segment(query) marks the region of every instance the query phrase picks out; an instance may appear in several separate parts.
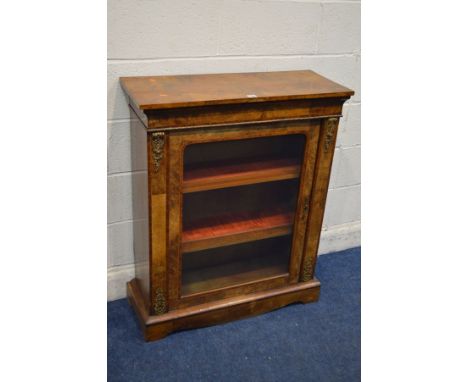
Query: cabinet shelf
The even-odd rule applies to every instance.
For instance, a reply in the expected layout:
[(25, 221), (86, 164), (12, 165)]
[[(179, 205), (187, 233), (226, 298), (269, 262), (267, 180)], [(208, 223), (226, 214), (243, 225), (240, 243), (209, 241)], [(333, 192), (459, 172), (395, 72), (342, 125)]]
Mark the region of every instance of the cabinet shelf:
[(266, 159), (264, 158), (241, 163), (225, 162), (218, 163), (210, 166), (204, 165), (192, 166), (187, 168), (184, 174), (182, 189), (184, 193), (188, 193), (202, 191), (260, 183), (298, 178), (300, 175), (300, 161), (296, 158), (284, 158)]
[(293, 224), (294, 214), (283, 209), (278, 209), (274, 211), (265, 212), (254, 215), (250, 213), (241, 213), (224, 215), (219, 217), (199, 220), (186, 228), (182, 234), (182, 252), (191, 252), (254, 241), (269, 238), (287, 235), (291, 233)]
[(288, 273), (287, 265), (288, 261), (285, 262), (283, 257), (277, 255), (272, 253), (268, 255), (258, 256), (254, 256), (248, 261), (241, 261), (201, 268), (188, 270), (183, 273), (182, 288), (181, 293), (185, 296), (207, 291), (211, 291), (228, 287), (255, 282), (275, 277), (286, 277)]

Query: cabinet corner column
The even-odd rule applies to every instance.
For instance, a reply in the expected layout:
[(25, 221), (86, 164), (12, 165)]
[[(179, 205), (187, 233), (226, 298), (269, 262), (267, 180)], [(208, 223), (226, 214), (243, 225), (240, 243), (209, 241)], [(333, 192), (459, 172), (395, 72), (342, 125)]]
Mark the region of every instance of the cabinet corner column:
[(167, 199), (166, 184), (167, 172), (166, 168), (167, 164), (167, 150), (166, 137), (163, 132), (150, 132), (147, 139), (148, 149), (149, 202), (150, 222), (150, 286), (150, 315), (160, 315), (168, 311), (167, 294), (166, 261), (166, 230), (167, 224), (166, 217)]
[(324, 214), (334, 152), (336, 142), (339, 118), (335, 117), (325, 118), (321, 121), (320, 131), (320, 137), (317, 161), (316, 161), (309, 213), (305, 245), (300, 277), (300, 281), (308, 281), (312, 279), (314, 274)]

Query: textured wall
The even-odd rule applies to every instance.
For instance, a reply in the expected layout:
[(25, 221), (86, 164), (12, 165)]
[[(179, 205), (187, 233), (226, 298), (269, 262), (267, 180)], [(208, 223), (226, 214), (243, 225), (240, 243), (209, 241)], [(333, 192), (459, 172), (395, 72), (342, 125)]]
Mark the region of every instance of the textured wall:
[(108, 5), (108, 296), (110, 300), (125, 297), (125, 282), (133, 276), (131, 179), (141, 168), (138, 162), (131, 167), (130, 148), (129, 112), (126, 100), (118, 82), (119, 76), (265, 71), (311, 69), (356, 91), (356, 95), (345, 104), (334, 161), (320, 250), (323, 253), (360, 245), (360, 1), (244, 0), (208, 0), (188, 1), (160, 0), (109, 0)]

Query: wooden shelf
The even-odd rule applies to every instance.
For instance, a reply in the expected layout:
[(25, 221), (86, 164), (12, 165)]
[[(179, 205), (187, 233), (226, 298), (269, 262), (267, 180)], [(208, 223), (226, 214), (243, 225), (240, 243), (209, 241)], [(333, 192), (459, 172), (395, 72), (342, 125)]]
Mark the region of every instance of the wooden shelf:
[(264, 213), (259, 213), (255, 215), (245, 213), (231, 214), (213, 218), (201, 220), (185, 228), (182, 234), (182, 252), (190, 252), (231, 245), (286, 235), (292, 232), (294, 213), (280, 209)]
[(184, 193), (188, 193), (215, 189), (275, 181), (298, 178), (300, 175), (300, 162), (295, 158), (283, 158), (279, 159), (260, 159), (242, 163), (223, 162), (209, 167), (205, 166), (197, 166), (187, 167), (184, 176), (182, 189)]
[(271, 255), (255, 256), (246, 261), (231, 262), (226, 264), (202, 268), (186, 270), (183, 272), (182, 287), (181, 292), (183, 296), (192, 295), (197, 293), (230, 287), (237, 285), (264, 280), (268, 278), (286, 276), (288, 275), (288, 261), (282, 256), (277, 256), (273, 252)]

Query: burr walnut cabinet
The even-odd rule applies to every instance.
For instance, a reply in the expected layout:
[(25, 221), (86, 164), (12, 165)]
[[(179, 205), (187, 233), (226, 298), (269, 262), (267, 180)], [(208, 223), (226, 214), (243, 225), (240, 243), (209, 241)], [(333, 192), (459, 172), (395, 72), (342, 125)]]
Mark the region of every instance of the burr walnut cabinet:
[(313, 302), (319, 298), (320, 282), (313, 277), (339, 120), (344, 102), (353, 95), (352, 91), (311, 71), (139, 77), (124, 77), (119, 80), (128, 97), (131, 114), (132, 161), (135, 166), (132, 188), (134, 227), (135, 278), (127, 284), (128, 297), (140, 321), (146, 340), (159, 339), (176, 330), (205, 326), (262, 313), (296, 302)]

